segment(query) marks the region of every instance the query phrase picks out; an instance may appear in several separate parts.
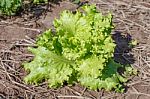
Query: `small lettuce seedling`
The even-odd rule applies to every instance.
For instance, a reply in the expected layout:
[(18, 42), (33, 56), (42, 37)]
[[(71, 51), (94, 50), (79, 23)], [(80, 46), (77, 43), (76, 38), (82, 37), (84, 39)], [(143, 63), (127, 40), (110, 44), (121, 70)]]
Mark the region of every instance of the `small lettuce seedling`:
[(0, 0), (0, 15), (15, 15), (18, 10), (19, 12), (20, 7), (21, 9), (22, 4), (22, 0)]
[(48, 3), (48, 0), (33, 0), (33, 3), (36, 4), (44, 3)]

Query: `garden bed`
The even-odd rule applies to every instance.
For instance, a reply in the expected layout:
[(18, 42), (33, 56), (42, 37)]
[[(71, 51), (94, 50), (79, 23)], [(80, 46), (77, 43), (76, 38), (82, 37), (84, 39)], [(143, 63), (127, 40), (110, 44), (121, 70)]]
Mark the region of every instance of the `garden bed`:
[[(27, 74), (22, 65), (21, 64), (25, 61), (30, 61), (34, 56), (26, 50), (30, 46), (35, 46), (35, 41), (36, 37), (44, 31), (52, 26), (52, 22), (54, 19), (59, 17), (59, 13), (66, 9), (68, 10), (75, 11), (78, 6), (70, 2), (65, 1), (61, 1), (57, 3), (50, 6), (49, 10), (44, 13), (37, 14), (32, 15), (32, 13), (25, 13), (19, 16), (8, 17), (4, 19), (5, 18), (0, 18), (0, 99), (61, 99), (149, 99), (150, 97), (150, 36), (150, 4), (149, 0), (114, 0), (116, 1), (108, 0), (90, 0), (89, 4), (95, 4), (100, 11), (104, 13), (112, 12), (113, 16), (114, 16), (113, 21), (115, 25), (115, 29), (112, 33), (115, 41), (117, 45), (115, 53), (115, 60), (123, 64), (131, 64), (131, 66), (135, 68), (139, 71), (137, 76), (132, 76), (125, 86), (127, 90), (123, 93), (107, 92), (104, 90), (95, 91), (89, 90), (78, 84), (71, 86), (64, 86), (60, 88), (56, 89), (49, 89), (46, 81), (38, 86), (34, 85), (28, 85), (24, 83), (23, 79)], [(137, 40), (138, 44), (134, 48), (130, 49), (128, 44), (132, 39)], [(43, 8), (46, 6), (42, 6)]]

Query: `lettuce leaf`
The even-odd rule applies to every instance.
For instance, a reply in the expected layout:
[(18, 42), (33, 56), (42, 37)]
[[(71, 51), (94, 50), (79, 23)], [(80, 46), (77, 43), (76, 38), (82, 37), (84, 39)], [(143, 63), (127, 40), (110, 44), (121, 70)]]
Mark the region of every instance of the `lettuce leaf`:
[(26, 70), (30, 70), (30, 74), (29, 75), (25, 77), (25, 82), (38, 84), (38, 83), (43, 81), (44, 80), (48, 80), (50, 88), (51, 87), (57, 87), (63, 85), (63, 82), (69, 80), (69, 77), (72, 73), (74, 69), (72, 68), (74, 64), (74, 62), (66, 59), (62, 56), (60, 56), (48, 50), (44, 47), (40, 47), (36, 48), (29, 48), (29, 50), (33, 53), (34, 53), (35, 56), (33, 61), (29, 63), (25, 63), (24, 66)]

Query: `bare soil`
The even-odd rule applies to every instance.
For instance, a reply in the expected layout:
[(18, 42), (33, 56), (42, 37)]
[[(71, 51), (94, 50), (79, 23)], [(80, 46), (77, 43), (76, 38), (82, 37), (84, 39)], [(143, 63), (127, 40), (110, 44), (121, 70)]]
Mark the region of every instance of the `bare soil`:
[[(24, 83), (23, 79), (27, 72), (23, 68), (21, 64), (25, 61), (29, 61), (33, 58), (32, 54), (28, 52), (27, 47), (31, 46), (35, 46), (35, 41), (37, 36), (47, 29), (52, 27), (52, 22), (55, 18), (59, 18), (59, 13), (65, 10), (70, 10), (74, 11), (78, 6), (68, 1), (62, 1), (55, 4), (52, 4), (46, 13), (40, 13), (31, 12), (30, 14), (26, 13), (22, 14), (21, 16), (17, 16), (11, 17), (5, 19), (1, 18), (0, 21), (0, 99), (150, 99), (150, 1), (148, 0), (90, 0), (88, 4), (95, 4), (99, 10), (105, 14), (111, 12), (114, 16), (113, 20), (115, 25), (115, 29), (112, 33), (115, 41), (117, 45), (115, 53), (115, 60), (123, 64), (130, 64), (139, 71), (137, 76), (132, 76), (126, 84), (126, 91), (123, 93), (107, 92), (103, 90), (95, 91), (89, 90), (78, 84), (71, 86), (64, 86), (58, 89), (52, 89), (48, 88), (47, 83), (45, 82), (38, 86), (34, 85), (28, 85)], [(128, 43), (132, 40), (138, 40), (138, 45), (133, 48), (128, 47)]]

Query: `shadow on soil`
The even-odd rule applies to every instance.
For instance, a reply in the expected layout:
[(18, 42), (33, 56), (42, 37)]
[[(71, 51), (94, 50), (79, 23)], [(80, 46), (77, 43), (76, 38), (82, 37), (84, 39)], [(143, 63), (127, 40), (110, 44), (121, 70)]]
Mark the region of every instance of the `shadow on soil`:
[[(125, 70), (125, 66), (128, 66), (134, 63), (135, 61), (134, 56), (133, 58), (133, 54), (130, 53), (132, 48), (134, 47), (130, 47), (130, 43), (132, 39), (131, 35), (127, 34), (125, 35), (121, 35), (123, 34), (119, 31), (115, 31), (113, 35), (113, 38), (116, 44), (116, 46), (114, 56), (115, 61), (123, 65), (124, 66), (123, 68), (119, 68), (118, 71), (119, 74), (123, 74)], [(128, 88), (128, 86), (124, 86), (125, 90), (126, 92)]]
[(27, 14), (28, 18), (30, 19), (34, 18), (39, 19), (41, 15), (42, 16), (43, 14), (46, 15), (46, 12), (51, 12), (51, 8), (53, 7), (53, 4), (55, 4), (59, 5), (60, 2), (62, 2), (62, 0), (51, 0), (53, 1), (49, 0), (48, 1), (48, 3), (34, 4), (33, 3), (33, 2), (28, 3), (24, 4), (22, 10), (23, 8), (23, 13), (21, 14)]
[(135, 60), (134, 61), (133, 55), (129, 52), (131, 52), (132, 47), (130, 47), (130, 43), (132, 39), (131, 35), (127, 34), (126, 35), (122, 35), (122, 33), (118, 31), (115, 31), (114, 35), (113, 33), (113, 38), (116, 44), (115, 52), (114, 56), (115, 60), (116, 61), (124, 65), (131, 64), (133, 64)]
[[(135, 61), (134, 56), (133, 58), (133, 54), (131, 54), (131, 49), (134, 48), (130, 46), (130, 42), (132, 41), (132, 38), (130, 34), (123, 35), (120, 31), (114, 31), (114, 33), (112, 37), (116, 44), (116, 46), (114, 56), (115, 61), (123, 65), (124, 66), (123, 68), (119, 68), (118, 71), (119, 74), (123, 74), (125, 70), (125, 66), (129, 66), (129, 65), (134, 63)], [(125, 90), (126, 92), (128, 88), (128, 86), (124, 86)]]

